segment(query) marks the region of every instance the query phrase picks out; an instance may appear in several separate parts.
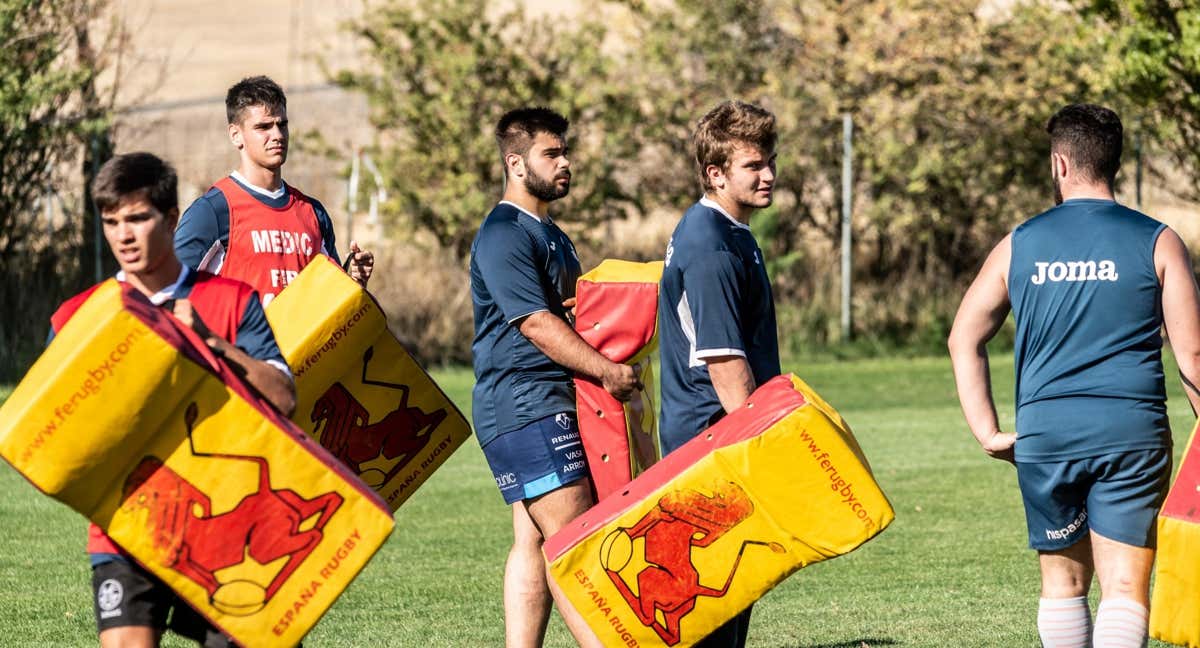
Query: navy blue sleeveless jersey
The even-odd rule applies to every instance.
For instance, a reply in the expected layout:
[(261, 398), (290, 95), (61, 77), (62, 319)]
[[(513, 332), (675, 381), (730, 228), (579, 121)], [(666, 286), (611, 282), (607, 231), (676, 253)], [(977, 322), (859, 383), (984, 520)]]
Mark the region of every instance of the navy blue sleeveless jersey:
[(572, 373), (546, 356), (519, 331), (519, 322), (532, 313), (545, 311), (570, 322), (562, 302), (574, 296), (576, 283), (582, 270), (570, 238), (548, 219), (544, 221), (508, 202), (501, 202), (486, 216), (471, 247), (470, 276), (475, 332), (472, 348), (476, 383), (473, 392), (472, 418), (478, 440), (483, 446), (499, 435), (523, 427), (542, 418), (564, 412), (575, 413), (575, 395)]
[(729, 216), (714, 202), (704, 198), (686, 211), (668, 243), (659, 293), (659, 334), (661, 361), (661, 399), (660, 436), (663, 453), (672, 452), (720, 418), (724, 412), (711, 381), (705, 359), (724, 356), (745, 356), (757, 387), (780, 373), (775, 312), (771, 288), (760, 250), (750, 228)]
[(1170, 435), (1166, 420), (1164, 376), (1161, 360), (1161, 290), (1154, 262), (1154, 247), (1164, 225), (1140, 213), (1107, 200), (1073, 199), (1025, 222), (1013, 232), (1008, 287), (1016, 324), (1015, 348), (1018, 461), (1063, 461), (1122, 451), (1169, 447)]

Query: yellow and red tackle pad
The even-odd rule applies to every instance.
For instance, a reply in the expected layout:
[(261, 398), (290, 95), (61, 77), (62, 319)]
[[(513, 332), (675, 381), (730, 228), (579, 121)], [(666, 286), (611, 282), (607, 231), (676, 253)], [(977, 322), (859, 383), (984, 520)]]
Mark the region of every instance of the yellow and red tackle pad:
[(471, 435), (471, 428), (460, 411), (388, 330), (385, 313), (374, 299), (332, 261), (322, 254), (307, 267), (264, 309), (281, 350), (295, 377), (298, 403), (292, 420), (382, 496), (394, 512)]
[(1157, 552), (1154, 583), (1150, 609), (1149, 634), (1154, 638), (1192, 648), (1200, 648), (1200, 445), (1197, 441), (1200, 426), (1194, 429), (1184, 454), (1180, 468), (1157, 519)]
[(578, 279), (576, 291), (575, 329), (583, 339), (612, 361), (632, 365), (643, 387), (626, 403), (614, 399), (595, 379), (576, 376), (577, 411), (580, 433), (597, 495), (601, 499), (618, 490), (659, 459), (659, 443), (657, 431), (657, 412), (652, 399), (657, 392), (652, 364), (658, 347), (657, 327), (658, 285), (663, 269), (663, 262), (640, 263), (616, 260), (607, 260)]
[(608, 497), (545, 542), (544, 549), (554, 579), (605, 646), (691, 646), (743, 610), (792, 573), (805, 566), (852, 551), (890, 524), (895, 514), (844, 420), (799, 378), (787, 375), (774, 378), (755, 391), (743, 406), (641, 474), (623, 490)]
[(388, 537), (394, 523), (387, 505), (319, 445), (264, 402), (189, 329), (134, 291), (112, 280), (100, 286), (69, 320), (0, 410), (0, 454), (39, 489), (83, 514), (107, 532), (111, 538), (209, 620), (244, 646), (294, 646), (315, 624)]

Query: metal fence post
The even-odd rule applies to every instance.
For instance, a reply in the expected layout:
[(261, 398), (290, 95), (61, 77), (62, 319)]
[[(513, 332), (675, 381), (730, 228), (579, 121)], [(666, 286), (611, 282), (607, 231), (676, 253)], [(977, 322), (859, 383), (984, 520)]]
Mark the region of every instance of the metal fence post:
[(350, 175), (348, 180), (347, 193), (347, 208), (346, 231), (346, 238), (343, 245), (348, 246), (353, 236), (353, 223), (354, 217), (357, 207), (357, 201), (358, 187), (360, 179), (360, 162), (362, 155), (361, 149), (353, 152)]
[[(100, 211), (96, 204), (89, 187), (85, 191), (85, 195), (91, 198), (90, 205), (93, 216), (94, 238), (93, 244), (94, 264), (94, 279), (96, 284), (103, 280), (102, 273), (103, 242), (105, 241)], [(101, 163), (99, 159), (100, 155), (100, 142), (98, 136), (93, 135), (90, 142), (92, 154), (91, 166), (92, 178), (96, 178)]]
[(843, 113), (843, 143), (842, 196), (841, 279), (841, 327), (842, 341), (851, 339), (851, 310), (852, 230), (851, 226), (852, 172), (852, 135), (853, 123), (850, 113)]

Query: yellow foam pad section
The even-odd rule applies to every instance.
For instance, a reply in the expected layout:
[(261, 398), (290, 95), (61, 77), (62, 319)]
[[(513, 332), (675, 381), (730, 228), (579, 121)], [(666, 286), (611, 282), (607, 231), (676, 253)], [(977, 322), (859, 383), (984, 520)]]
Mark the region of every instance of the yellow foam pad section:
[(599, 283), (656, 283), (660, 280), (664, 267), (664, 263), (660, 261), (650, 262), (638, 262), (615, 259), (605, 259), (595, 268), (580, 276), (579, 281), (585, 281)]
[(1152, 637), (1191, 648), (1200, 648), (1200, 447), (1197, 443), (1199, 425), (1193, 432), (1184, 453), (1180, 468), (1157, 520), (1157, 551), (1154, 582), (1150, 608), (1149, 633)]
[(462, 413), (388, 330), (386, 316), (376, 301), (328, 258), (323, 256), (313, 261), (264, 309), (282, 352), (295, 377), (298, 403), (292, 420), (338, 458), (385, 499), (394, 512), (471, 435), (471, 428)]
[(294, 646), (321, 617), (388, 536), (394, 522), (384, 503), (292, 424), (269, 409), (193, 334), (162, 310), (112, 281), (102, 285), (65, 325), (0, 410), (0, 454), (38, 488), (90, 518), (131, 555), (206, 617), (244, 646)]
[(782, 375), (759, 388), (744, 406), (639, 476), (623, 491), (604, 500), (547, 541), (545, 549), (552, 576), (605, 646), (687, 646), (699, 641), (801, 567), (849, 552), (879, 533), (894, 519), (893, 509), (876, 482), (856, 440), (840, 416), (799, 378)]

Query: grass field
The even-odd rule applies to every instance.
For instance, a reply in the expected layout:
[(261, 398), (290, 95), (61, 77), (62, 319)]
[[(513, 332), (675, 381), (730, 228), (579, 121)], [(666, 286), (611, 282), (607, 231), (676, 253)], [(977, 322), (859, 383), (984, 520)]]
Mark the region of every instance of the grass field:
[[(852, 648), (888, 646), (1037, 646), (1035, 623), (1038, 582), (1035, 556), (1026, 546), (1023, 518), (1013, 467), (984, 457), (961, 420), (947, 358), (794, 363), (788, 364), (835, 406), (852, 426), (896, 512), (896, 521), (883, 534), (852, 554), (803, 569), (766, 596), (755, 608), (750, 645), (777, 648)], [(510, 538), (510, 519), (475, 442), (469, 442), (398, 512), (396, 529), (388, 543), (306, 640), (305, 646), (502, 646), (501, 571)], [(84, 519), (61, 505), (41, 495), (5, 464), (0, 477), (0, 645), (94, 645), (88, 566), (83, 553)], [(997, 357), (992, 368), (1004, 425), (1012, 427), (1012, 362), (1006, 357)], [(1169, 400), (1178, 456), (1193, 419), (1175, 381), (1171, 380)], [(468, 407), (472, 378), (468, 369), (437, 371), (436, 378), (462, 407)], [(563, 625), (554, 618), (548, 636), (548, 646), (572, 645)]]

